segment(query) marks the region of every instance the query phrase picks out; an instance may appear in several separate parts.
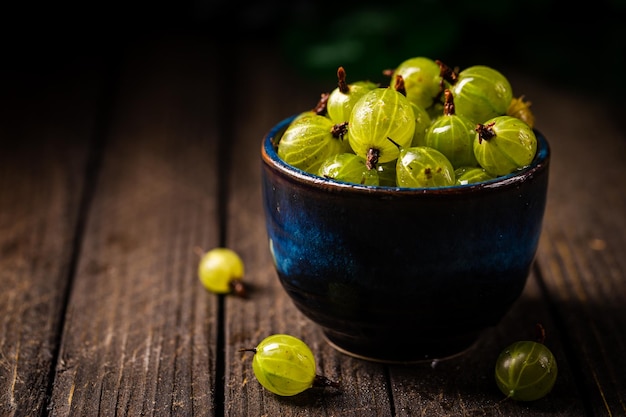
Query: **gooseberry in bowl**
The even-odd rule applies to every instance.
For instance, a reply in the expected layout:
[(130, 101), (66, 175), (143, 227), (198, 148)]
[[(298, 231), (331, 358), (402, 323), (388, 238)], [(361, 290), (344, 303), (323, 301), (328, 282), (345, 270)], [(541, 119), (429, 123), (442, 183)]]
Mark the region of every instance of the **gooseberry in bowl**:
[[(348, 136), (357, 143), (354, 153), (372, 165), (379, 175), (379, 185), (340, 180), (293, 166), (279, 156), (281, 137), (301, 111), (276, 123), (262, 139), (261, 152), (262, 196), (269, 249), (279, 282), (297, 308), (322, 330), (328, 342), (339, 351), (358, 358), (387, 363), (406, 363), (445, 358), (462, 353), (471, 347), (485, 330), (496, 325), (521, 294), (534, 259), (540, 237), (547, 195), (550, 159), (550, 149), (547, 139), (535, 129), (536, 151), (531, 161), (503, 175), (494, 175), (477, 166), (456, 167), (441, 161), (442, 153), (414, 147), (411, 142), (412, 132), (401, 128), (416, 123), (407, 114), (407, 103), (396, 94), (373, 89), (368, 100), (378, 105), (367, 118), (359, 114), (369, 125)], [(408, 186), (396, 183), (380, 173), (416, 178), (410, 171), (416, 169), (426, 175), (444, 169), (449, 180), (426, 184), (416, 181), (407, 181)], [(475, 169), (482, 174), (460, 182), (456, 182), (456, 174)], [(402, 161), (401, 154), (417, 158), (417, 152), (430, 156), (416, 162)], [(395, 115), (407, 121), (400, 124), (385, 119)], [(397, 110), (389, 110), (389, 102), (399, 103)], [(379, 117), (386, 120), (379, 126), (372, 124)], [(367, 139), (367, 131), (374, 132), (376, 137)], [(377, 147), (379, 159), (371, 158)]]

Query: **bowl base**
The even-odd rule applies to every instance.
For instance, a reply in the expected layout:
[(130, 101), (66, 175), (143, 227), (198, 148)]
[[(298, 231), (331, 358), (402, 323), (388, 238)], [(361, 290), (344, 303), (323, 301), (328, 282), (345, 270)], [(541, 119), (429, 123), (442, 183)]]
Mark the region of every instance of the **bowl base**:
[(322, 333), (327, 343), (333, 348), (343, 354), (362, 360), (379, 363), (403, 365), (410, 364), (420, 364), (436, 362), (453, 359), (461, 356), (472, 349), (478, 341), (478, 335), (461, 340), (457, 340), (452, 344), (446, 344), (445, 348), (440, 346), (435, 349), (432, 345), (427, 347), (421, 346), (416, 346), (411, 349), (402, 348), (404, 349), (389, 348), (382, 350), (378, 347), (370, 348), (365, 347), (361, 344), (358, 345), (352, 344), (335, 336), (330, 332), (323, 330)]

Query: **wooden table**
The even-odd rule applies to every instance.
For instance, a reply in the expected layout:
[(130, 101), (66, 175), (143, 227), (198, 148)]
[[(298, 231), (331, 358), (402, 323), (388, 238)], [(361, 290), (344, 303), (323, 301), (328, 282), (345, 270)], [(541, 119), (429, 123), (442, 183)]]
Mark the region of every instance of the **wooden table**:
[[(586, 96), (528, 75), (508, 72), (514, 87), (532, 101), (538, 127), (550, 141), (553, 152), (548, 204), (538, 254), (524, 293), (497, 328), (489, 329), (471, 350), (452, 360), (408, 366), (366, 362), (337, 352), (326, 343), (319, 329), (293, 307), (277, 280), (268, 249), (261, 202), (259, 153), (262, 136), (279, 120), (314, 105), (323, 89), (286, 66), (271, 45), (219, 45), (200, 35), (143, 37), (103, 59), (82, 59), (57, 71), (25, 73), (3, 79), (0, 109), (0, 413), (5, 416), (422, 416), (626, 416), (626, 192), (624, 167), (626, 136), (621, 126), (624, 116), (599, 98)], [(251, 353), (238, 350), (255, 346), (263, 337), (282, 331), (304, 339), (315, 353), (320, 373), (341, 383), (341, 390), (312, 389), (294, 397), (278, 397), (263, 389), (252, 374)], [(495, 357), (509, 342), (534, 336), (536, 322), (547, 330), (546, 343), (558, 358), (559, 376), (553, 391), (542, 400), (525, 404), (503, 399), (493, 380)], [(195, 274), (201, 251), (224, 245), (239, 252), (245, 263), (249, 297), (219, 296), (205, 291)]]

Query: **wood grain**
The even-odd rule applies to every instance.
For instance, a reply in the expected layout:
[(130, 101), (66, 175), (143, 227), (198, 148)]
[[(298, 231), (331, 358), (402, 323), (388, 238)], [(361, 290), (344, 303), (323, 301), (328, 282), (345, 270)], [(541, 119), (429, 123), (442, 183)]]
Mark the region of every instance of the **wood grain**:
[(198, 285), (196, 270), (200, 249), (216, 246), (219, 236), (216, 161), (218, 157), (213, 67), (205, 57), (211, 53), (211, 46), (203, 44), (187, 49), (176, 43), (138, 43), (130, 46), (121, 72), (119, 90), (95, 188), (96, 194), (90, 207), (76, 276), (69, 300), (56, 378), (51, 401), (51, 415), (144, 415), (184, 415), (192, 410), (197, 415), (214, 415), (215, 400), (218, 315), (219, 304)]
[(72, 72), (61, 78), (34, 72), (26, 78), (11, 76), (2, 77), (0, 100), (0, 287), (0, 415), (40, 415), (45, 410), (59, 344), (62, 318), (72, 277), (82, 221), (81, 206), (88, 197), (86, 189), (89, 185), (92, 153), (90, 147), (97, 140), (94, 136), (100, 95), (103, 80), (100, 73)]
[[(260, 188), (262, 137), (280, 120), (314, 106), (322, 93), (335, 87), (307, 79), (285, 62), (278, 44), (257, 39), (245, 44), (222, 43), (198, 33), (145, 33), (103, 61), (38, 77), (22, 74), (19, 83), (2, 81), (0, 103), (0, 322), (0, 416), (146, 415), (161, 416), (492, 416), (626, 416), (626, 272), (622, 247), (626, 246), (626, 190), (622, 176), (626, 139), (610, 104), (504, 68), (517, 92), (532, 100), (538, 128), (549, 140), (552, 152), (548, 204), (536, 260), (523, 293), (505, 317), (462, 356), (412, 365), (390, 365), (355, 359), (331, 348), (318, 328), (295, 308), (277, 280), (268, 246)], [(288, 333), (302, 338), (314, 351), (319, 373), (340, 383), (340, 389), (313, 388), (293, 397), (279, 397), (262, 388), (252, 373), (252, 352), (244, 352), (272, 333)], [(545, 326), (548, 345), (557, 357), (560, 375), (550, 396), (528, 404), (506, 400), (496, 387), (493, 374), (497, 354), (512, 341), (534, 338), (537, 322)], [(196, 270), (201, 253), (216, 246), (229, 246), (243, 257), (248, 298), (211, 294), (198, 281)]]

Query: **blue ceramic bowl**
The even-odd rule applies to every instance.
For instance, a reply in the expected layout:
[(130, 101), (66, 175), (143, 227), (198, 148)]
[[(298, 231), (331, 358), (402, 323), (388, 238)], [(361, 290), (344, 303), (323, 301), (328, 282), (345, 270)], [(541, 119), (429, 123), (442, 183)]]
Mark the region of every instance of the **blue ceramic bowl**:
[(547, 140), (538, 131), (538, 152), (532, 164), (524, 170), (487, 182), (459, 186), (405, 189), (390, 187), (352, 185), (312, 175), (287, 164), (277, 156), (276, 145), (293, 116), (277, 124), (264, 138), (261, 151), (263, 200), (270, 248), (280, 282), (299, 310), (320, 326), (328, 341), (338, 350), (356, 357), (385, 362), (411, 362), (449, 357), (468, 349), (486, 328), (496, 325), (522, 292), (537, 249), (547, 196), (550, 150)]

